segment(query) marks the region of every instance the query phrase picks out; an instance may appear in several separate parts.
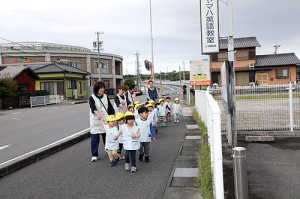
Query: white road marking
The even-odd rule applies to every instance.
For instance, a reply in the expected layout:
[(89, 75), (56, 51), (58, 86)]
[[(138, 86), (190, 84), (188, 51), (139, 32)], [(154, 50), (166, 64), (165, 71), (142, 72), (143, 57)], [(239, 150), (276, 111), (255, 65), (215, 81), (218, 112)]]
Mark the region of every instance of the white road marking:
[(14, 113), (10, 113), (14, 115), (16, 114), (20, 114), (22, 112), (16, 112)]
[(0, 147), (0, 150), (2, 150), (10, 146), (11, 145), (7, 145)]
[(50, 146), (52, 146), (60, 142), (76, 136), (79, 134), (84, 133), (82, 132), (86, 132), (90, 130), (90, 128), (86, 128), (88, 129), (83, 130), (72, 135), (64, 138), (55, 142), (52, 143), (43, 147), (37, 149), (25, 154), (12, 159), (7, 161), (0, 164), (0, 168), (1, 166), (14, 161), (28, 155), (34, 154), (34, 153), (42, 150)]
[(12, 120), (20, 120), (22, 119), (16, 118), (12, 118)]

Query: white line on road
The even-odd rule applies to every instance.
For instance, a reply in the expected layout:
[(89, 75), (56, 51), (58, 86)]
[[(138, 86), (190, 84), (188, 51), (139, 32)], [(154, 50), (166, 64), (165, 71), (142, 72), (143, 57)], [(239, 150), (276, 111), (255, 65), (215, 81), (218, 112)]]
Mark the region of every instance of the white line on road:
[(43, 147), (37, 149), (25, 154), (20, 156), (7, 161), (0, 164), (0, 168), (1, 166), (14, 161), (28, 155), (33, 154), (36, 152), (37, 152), (46, 148), (54, 145), (60, 142), (76, 136), (77, 136), (77, 135), (90, 130), (90, 128), (86, 128), (88, 129), (83, 130), (72, 135), (64, 138), (55, 142), (52, 143)]
[(7, 145), (0, 147), (0, 150), (2, 150), (10, 146), (11, 145)]
[(20, 112), (16, 112), (14, 113), (10, 113), (14, 115), (17, 114), (22, 113)]
[(16, 118), (11, 118), (14, 120), (20, 120), (22, 119)]

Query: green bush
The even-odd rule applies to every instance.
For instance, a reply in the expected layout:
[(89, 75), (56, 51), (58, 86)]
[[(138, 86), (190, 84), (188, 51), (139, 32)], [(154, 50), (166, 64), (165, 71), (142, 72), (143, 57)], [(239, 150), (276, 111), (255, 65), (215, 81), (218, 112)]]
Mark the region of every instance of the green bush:
[(13, 79), (9, 77), (5, 77), (5, 78), (0, 79), (0, 95), (7, 96), (12, 96), (16, 95), (17, 87), (17, 82), (13, 80)]

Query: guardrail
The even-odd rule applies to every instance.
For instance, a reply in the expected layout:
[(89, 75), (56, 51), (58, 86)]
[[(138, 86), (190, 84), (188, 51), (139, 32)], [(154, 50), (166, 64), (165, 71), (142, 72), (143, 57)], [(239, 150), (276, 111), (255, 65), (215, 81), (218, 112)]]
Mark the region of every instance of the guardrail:
[(224, 199), (224, 193), (223, 170), (223, 159), (222, 155), (221, 120), (221, 113), (220, 108), (216, 100), (210, 95), (208, 91), (196, 90), (195, 93), (195, 106), (198, 113), (203, 121), (207, 127), (208, 141), (209, 141), (211, 156), (211, 164), (213, 176), (213, 186), (214, 198), (219, 199)]

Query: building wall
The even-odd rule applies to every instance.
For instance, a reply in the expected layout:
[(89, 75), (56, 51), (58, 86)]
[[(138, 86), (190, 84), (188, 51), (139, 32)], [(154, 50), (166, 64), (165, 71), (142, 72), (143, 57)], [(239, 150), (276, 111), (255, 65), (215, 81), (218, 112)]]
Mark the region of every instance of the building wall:
[(14, 79), (20, 84), (27, 84), (27, 92), (34, 92), (35, 90), (35, 80), (31, 74), (26, 70), (24, 70)]
[[(288, 66), (284, 67), (280, 67), (272, 68), (269, 72), (268, 70), (269, 84), (287, 84), (292, 81), (296, 81), (296, 76), (297, 72), (296, 70), (296, 66)], [(289, 71), (288, 77), (286, 78), (277, 78), (276, 75), (276, 69), (288, 69)]]
[(2, 55), (3, 56), (2, 59), (2, 64), (7, 64), (20, 63), (37, 62), (43, 62), (45, 61), (45, 57), (43, 56), (12, 56), (6, 57)]

